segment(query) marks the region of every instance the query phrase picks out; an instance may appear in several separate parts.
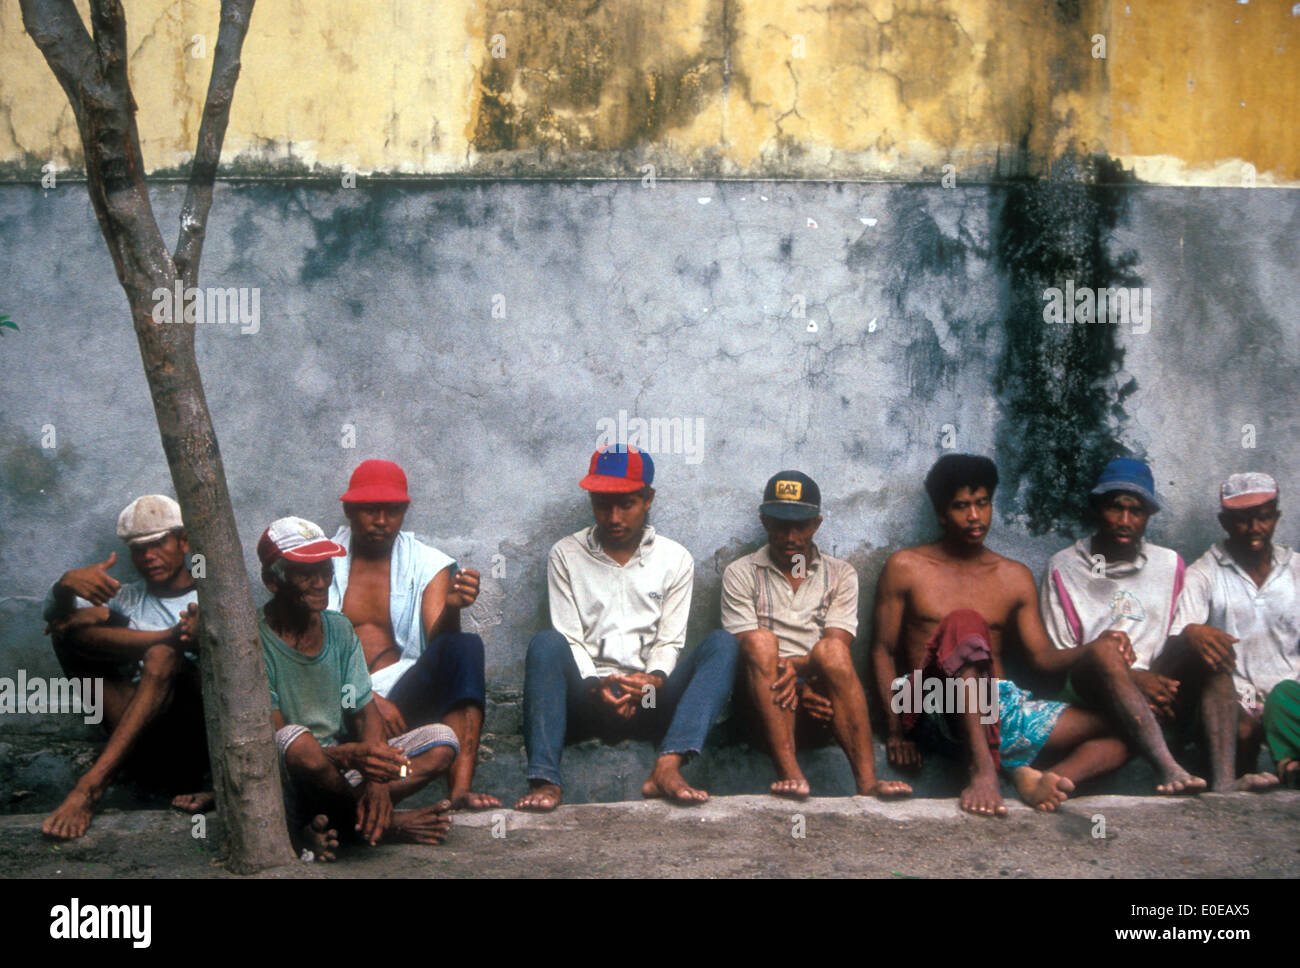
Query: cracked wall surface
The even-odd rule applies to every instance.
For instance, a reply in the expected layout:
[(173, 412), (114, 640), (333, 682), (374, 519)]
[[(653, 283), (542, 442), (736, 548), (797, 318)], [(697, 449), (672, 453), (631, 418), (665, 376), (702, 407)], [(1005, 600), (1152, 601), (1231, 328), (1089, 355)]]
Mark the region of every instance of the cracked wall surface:
[[(1300, 185), (1300, 129), (1293, 122), (1300, 96), (1300, 8), (1281, 2), (1063, 0), (1009, 4), (975, 0), (878, 0), (797, 4), (782, 0), (697, 0), (665, 5), (633, 0), (458, 0), (433, 6), (408, 0), (287, 0), (257, 7), (246, 45), (223, 161), (228, 175), (300, 174), (353, 168), (363, 173), (637, 177), (648, 163), (662, 176), (845, 178), (938, 181), (946, 165), (967, 182), (1011, 174), (1041, 175), (1063, 154), (1106, 152), (1151, 184)], [(176, 173), (191, 156), (217, 25), (217, 0), (141, 0), (128, 8), (131, 69), (145, 160), (153, 172)], [(79, 170), (80, 150), (70, 108), (23, 26), (16, 0), (2, 0), (0, 15), (0, 175), (36, 178), (42, 165)]]
[[(1215, 486), (1230, 469), (1268, 469), (1288, 492), (1300, 478), (1300, 415), (1289, 401), (1300, 374), (1300, 335), (1286, 309), (1299, 303), (1300, 205), (1294, 192), (1122, 187), (1123, 205), (1109, 203), (1100, 242), (1112, 268), (1152, 292), (1150, 331), (1118, 326), (1077, 352), (1094, 354), (1097, 385), (1124, 387), (1100, 412), (1064, 419), (1085, 389), (1049, 393), (1052, 367), (1007, 341), (1030, 332), (1019, 310), (1048, 270), (1024, 254), (1025, 205), (1095, 217), (1078, 185), (969, 187), (716, 182), (363, 185), (350, 192), (280, 185), (217, 186), (201, 284), (260, 288), (259, 332), (200, 326), (198, 353), (251, 573), (257, 535), (274, 517), (298, 513), (331, 528), (342, 522), (337, 498), (358, 461), (382, 455), (406, 466), (415, 500), (407, 524), (485, 575), (482, 598), (469, 617), (486, 639), (494, 715), (516, 721), (525, 643), (546, 620), (544, 555), (556, 539), (590, 522), (579, 480), (605, 417), (702, 420), (705, 444), (697, 456), (661, 445), (653, 523), (690, 550), (697, 563), (691, 642), (717, 624), (720, 571), (761, 539), (755, 508), (768, 474), (799, 466), (819, 480), (827, 506), (821, 546), (859, 567), (864, 631), (875, 581), (889, 552), (933, 534), (920, 483), (951, 427), (952, 446), (1033, 470), (1040, 447), (1066, 450), (1087, 480), (1095, 434), (1151, 460), (1166, 504), (1151, 533), (1192, 560), (1216, 537)], [(0, 640), (5, 667), (56, 672), (39, 620), (40, 599), (62, 570), (119, 553), (118, 578), (131, 572), (112, 530), (119, 510), (137, 494), (171, 489), (127, 311), (82, 187), (0, 186), (0, 259), (8, 268), (4, 308), (22, 327), (0, 338)], [(1039, 569), (1073, 534), (1070, 494), (1024, 473), (1008, 476), (990, 545)], [(184, 190), (163, 184), (153, 194), (161, 224), (174, 225)], [(1277, 538), (1295, 544), (1295, 519), (1286, 516)], [(1243, 426), (1252, 425), (1258, 446), (1243, 450)], [(1053, 405), (1057, 437), (1040, 436)], [(1048, 255), (1074, 251), (1058, 238)]]

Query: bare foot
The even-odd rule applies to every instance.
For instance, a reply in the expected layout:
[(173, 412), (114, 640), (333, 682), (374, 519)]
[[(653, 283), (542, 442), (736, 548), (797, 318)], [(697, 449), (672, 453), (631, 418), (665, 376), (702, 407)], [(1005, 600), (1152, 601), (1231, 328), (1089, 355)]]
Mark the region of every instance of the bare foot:
[(1277, 787), (1280, 783), (1279, 777), (1266, 773), (1248, 773), (1237, 779), (1234, 784), (1233, 789), (1240, 792), (1264, 792)]
[(886, 799), (909, 796), (914, 792), (908, 783), (900, 781), (875, 781), (858, 789), (857, 796), (874, 796), (880, 799)]
[(1006, 816), (1007, 809), (1001, 798), (996, 774), (973, 775), (970, 783), (961, 793), (960, 806), (963, 811), (985, 816)]
[(302, 850), (301, 859), (307, 862), (330, 862), (335, 860), (339, 843), (337, 831), (329, 827), (329, 818), (323, 814), (315, 816), (312, 821), (301, 830)]
[(1068, 793), (1074, 790), (1075, 785), (1070, 779), (1049, 771), (1040, 771), (1027, 766), (1022, 766), (1015, 769), (1012, 777), (1014, 786), (1023, 801), (1028, 805), (1044, 812), (1052, 812), (1067, 799)]
[(1164, 778), (1163, 782), (1157, 785), (1157, 794), (1166, 796), (1199, 794), (1207, 789), (1207, 782), (1203, 779), (1192, 775), (1185, 770), (1180, 769), (1176, 772), (1170, 772)]
[(190, 814), (205, 813), (215, 807), (215, 792), (205, 791), (196, 793), (178, 795), (171, 801), (171, 805), (177, 809)]
[(94, 808), (100, 796), (74, 787), (59, 807), (45, 819), (42, 825), (42, 833), (49, 838), (63, 840), (71, 840), (82, 836), (90, 826)]
[(490, 795), (467, 791), (462, 793), (455, 794), (450, 797), (451, 809), (456, 810), (482, 810), (501, 806), (499, 799)]
[(668, 754), (659, 757), (650, 777), (643, 784), (642, 792), (644, 797), (649, 798), (663, 797), (682, 805), (691, 805), (707, 801), (708, 795), (706, 791), (693, 788), (686, 782), (679, 769), (681, 757), (676, 754)]
[(394, 811), (392, 823), (383, 838), (383, 842), (388, 843), (396, 842), (435, 845), (442, 843), (446, 838), (451, 826), (451, 820), (448, 814), (451, 808), (450, 801), (444, 800), (432, 806), (410, 810)]
[(561, 804), (562, 798), (561, 788), (557, 785), (541, 781), (530, 781), (531, 792), (518, 800), (513, 809), (546, 812), (553, 810)]
[(771, 792), (775, 795), (788, 798), (802, 800), (807, 798), (810, 794), (810, 787), (804, 776), (800, 775), (794, 778), (786, 778), (773, 782), (770, 787)]

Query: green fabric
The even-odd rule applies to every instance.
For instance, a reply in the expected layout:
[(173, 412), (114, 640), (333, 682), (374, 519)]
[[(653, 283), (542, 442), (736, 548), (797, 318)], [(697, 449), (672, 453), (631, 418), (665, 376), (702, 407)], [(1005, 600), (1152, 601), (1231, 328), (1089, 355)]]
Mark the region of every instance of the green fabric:
[(1280, 762), (1285, 759), (1300, 758), (1300, 682), (1289, 680), (1278, 683), (1266, 700), (1262, 721), (1266, 739), (1275, 761)]
[(1087, 710), (1095, 708), (1077, 692), (1073, 685), (1072, 678), (1072, 674), (1067, 674), (1067, 679), (1056, 701), (1064, 703), (1068, 705)]
[(270, 685), (272, 708), (280, 711), (286, 725), (305, 726), (323, 747), (345, 740), (344, 709), (359, 710), (373, 698), (362, 647), (351, 623), (342, 613), (326, 610), (321, 613), (325, 641), (319, 654), (309, 657), (293, 649), (271, 630), (263, 613), (259, 613), (259, 632)]

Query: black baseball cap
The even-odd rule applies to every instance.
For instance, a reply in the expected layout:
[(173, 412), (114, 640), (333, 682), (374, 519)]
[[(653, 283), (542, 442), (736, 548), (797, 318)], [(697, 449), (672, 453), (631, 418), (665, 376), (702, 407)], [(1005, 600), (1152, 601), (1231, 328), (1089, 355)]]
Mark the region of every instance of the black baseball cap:
[(792, 521), (806, 520), (820, 515), (820, 491), (817, 484), (807, 475), (794, 470), (780, 471), (769, 479), (764, 490), (763, 502), (760, 506), (760, 512), (770, 517)]

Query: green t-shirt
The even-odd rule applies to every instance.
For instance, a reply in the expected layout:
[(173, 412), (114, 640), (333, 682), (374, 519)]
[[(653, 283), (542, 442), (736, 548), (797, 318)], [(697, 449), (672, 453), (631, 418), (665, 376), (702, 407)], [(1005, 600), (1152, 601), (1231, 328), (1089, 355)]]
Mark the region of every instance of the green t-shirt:
[(319, 655), (307, 656), (295, 650), (274, 633), (266, 622), (264, 611), (259, 611), (259, 633), (269, 680), (272, 710), (280, 710), (286, 725), (294, 724), (306, 727), (323, 747), (346, 740), (344, 710), (359, 710), (374, 698), (362, 646), (350, 621), (340, 612), (326, 610), (321, 613), (324, 641)]

